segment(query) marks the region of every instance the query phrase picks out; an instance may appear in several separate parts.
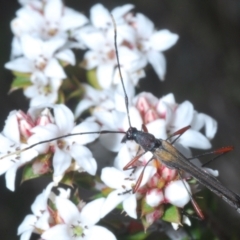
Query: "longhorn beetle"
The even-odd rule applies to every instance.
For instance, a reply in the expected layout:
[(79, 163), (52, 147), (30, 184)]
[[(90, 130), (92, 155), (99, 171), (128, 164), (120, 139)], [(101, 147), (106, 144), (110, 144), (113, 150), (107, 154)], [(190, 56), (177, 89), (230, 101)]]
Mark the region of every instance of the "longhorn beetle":
[[(122, 140), (123, 143), (130, 140), (134, 141), (142, 147), (145, 152), (136, 156), (130, 163), (125, 166), (125, 170), (134, 164), (143, 154), (149, 151), (153, 153), (153, 158), (159, 160), (163, 164), (168, 167), (177, 170), (181, 179), (181, 171), (184, 171), (188, 173), (199, 182), (225, 201), (231, 206), (234, 207), (240, 214), (240, 196), (236, 194), (227, 188), (222, 185), (219, 181), (210, 175), (206, 173), (200, 168), (197, 167), (193, 164), (172, 145), (173, 143), (168, 142), (167, 140), (157, 139), (151, 134), (147, 132), (146, 127), (142, 126), (145, 131), (140, 131), (131, 125), (128, 103), (128, 97), (123, 81), (123, 79), (120, 68), (120, 64), (116, 38), (117, 38), (116, 28), (116, 24), (113, 18), (114, 32), (114, 43), (118, 69), (123, 90), (125, 98), (125, 104), (129, 126), (129, 128), (126, 132), (122, 131), (106, 131), (108, 130), (93, 132), (86, 132), (71, 134), (69, 134), (55, 138), (42, 141), (27, 147), (16, 152), (12, 153), (0, 158), (1, 159), (7, 156), (20, 153), (24, 151), (34, 147), (40, 144), (76, 135), (93, 134), (101, 134), (116, 133), (125, 134)], [(218, 156), (233, 150), (233, 147), (229, 146), (231, 147), (226, 147), (218, 149), (205, 154), (218, 154)], [(170, 136), (171, 137), (178, 135), (177, 139), (186, 131), (191, 127), (187, 126), (177, 131)], [(190, 192), (189, 193), (193, 205), (199, 216), (203, 219), (204, 217), (194, 200), (192, 198)], [(143, 170), (134, 188), (133, 187), (133, 192), (136, 192), (139, 187), (144, 173), (144, 168)]]

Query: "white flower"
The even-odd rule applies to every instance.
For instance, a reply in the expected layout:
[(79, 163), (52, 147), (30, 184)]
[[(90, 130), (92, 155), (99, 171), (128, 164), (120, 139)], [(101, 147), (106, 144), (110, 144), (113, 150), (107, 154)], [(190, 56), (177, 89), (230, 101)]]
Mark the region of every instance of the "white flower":
[[(156, 138), (167, 139), (167, 133), (173, 133), (178, 130), (191, 124), (191, 128), (186, 131), (179, 139), (178, 142), (186, 148), (191, 147), (193, 148), (206, 149), (210, 148), (211, 146), (209, 139), (213, 138), (216, 132), (217, 128), (217, 123), (214, 119), (207, 115), (202, 113), (198, 113), (194, 108), (192, 104), (188, 100), (178, 105), (175, 101), (174, 95), (170, 93), (163, 97), (159, 99), (152, 95), (152, 94), (143, 92), (135, 97), (133, 100), (133, 102), (136, 107), (140, 112), (143, 119), (143, 121), (146, 125), (150, 133), (154, 134)], [(205, 126), (205, 136), (199, 131)], [(156, 133), (156, 128), (158, 130)]]
[(62, 223), (56, 225), (50, 228), (44, 232), (41, 236), (42, 239), (47, 240), (57, 239), (60, 240), (70, 240), (79, 239), (94, 240), (99, 238), (109, 240), (115, 240), (115, 237), (110, 231), (103, 227), (95, 225), (100, 219), (100, 213), (101, 207), (105, 199), (101, 198), (93, 201), (84, 206), (80, 213), (78, 209), (70, 200), (58, 197), (54, 200), (56, 201), (56, 207), (59, 215), (62, 220)]
[[(20, 128), (19, 126), (18, 119), (17, 115), (20, 114), (16, 111), (12, 111), (9, 115), (5, 123), (5, 126), (3, 130), (2, 134), (0, 134), (0, 157), (2, 158), (0, 161), (0, 175), (6, 173), (5, 177), (6, 179), (6, 185), (11, 191), (15, 191), (15, 182), (16, 172), (20, 166), (24, 165), (38, 155), (38, 152), (34, 149), (28, 149), (27, 151), (19, 152), (22, 148), (23, 149), (29, 145), (21, 143), (21, 137), (23, 137), (23, 132), (26, 133), (26, 125)], [(21, 120), (20, 125), (21, 126)]]
[(111, 16), (112, 15), (117, 25), (119, 24), (120, 25), (125, 23), (124, 17), (128, 12), (134, 8), (134, 5), (130, 4), (126, 4), (120, 7), (117, 7), (112, 10), (111, 13), (101, 4), (98, 3), (93, 6), (92, 7), (90, 10), (90, 19), (94, 27), (99, 28), (97, 29), (102, 29), (106, 30), (107, 29), (111, 26), (113, 26), (113, 22)]
[(151, 189), (151, 190), (147, 192), (146, 197), (146, 201), (148, 205), (152, 207), (156, 207), (162, 203), (164, 202), (164, 195), (162, 191), (163, 190), (157, 189)]
[[(103, 124), (103, 126), (101, 130), (113, 130), (126, 131), (129, 127), (129, 125), (126, 113), (125, 113), (118, 111), (105, 111), (100, 109), (95, 111), (94, 112), (93, 114), (99, 122)], [(122, 146), (121, 139), (122, 141), (123, 135), (121, 134), (111, 134), (111, 138), (110, 136), (105, 134), (100, 136), (100, 141), (103, 146), (109, 150), (114, 152), (118, 152)], [(130, 107), (129, 111), (130, 113), (132, 125), (140, 128), (142, 123), (141, 118), (138, 112), (135, 108)]]
[(114, 109), (115, 107), (113, 99), (114, 94), (113, 91), (109, 90), (98, 90), (94, 88), (87, 84), (82, 84), (82, 85), (84, 89), (84, 97), (79, 103), (76, 108), (75, 112), (75, 116), (78, 117), (86, 110), (90, 108), (90, 107), (94, 107), (97, 106), (98, 108), (102, 108), (110, 110), (110, 109)]
[(152, 66), (159, 78), (159, 79), (164, 80), (166, 71), (166, 60), (164, 56), (161, 52), (166, 50), (173, 46), (178, 40), (178, 35), (172, 33), (167, 29), (157, 31), (154, 29), (154, 25), (152, 21), (142, 14), (138, 13), (133, 17), (129, 19), (130, 23), (136, 28), (138, 45), (140, 49), (144, 54), (148, 61)]
[[(53, 158), (54, 178), (54, 182), (59, 182), (62, 178), (65, 172), (70, 166), (72, 162), (72, 158), (75, 159), (75, 164), (73, 167), (74, 170), (83, 171), (87, 171), (90, 175), (95, 175), (97, 168), (97, 164), (91, 153), (89, 149), (83, 145), (93, 141), (98, 137), (98, 134), (85, 134), (83, 135), (71, 136), (67, 138), (64, 138), (47, 143), (36, 146), (39, 152), (44, 153), (50, 148), (54, 154)], [(74, 117), (72, 113), (66, 106), (62, 105), (53, 105), (52, 107), (54, 112), (55, 124), (49, 124), (45, 126), (38, 126), (32, 129), (32, 131), (34, 134), (29, 140), (29, 144), (37, 143), (37, 142), (62, 136), (70, 133), (95, 132), (99, 131), (99, 125), (91, 121), (87, 121), (83, 122), (76, 126), (74, 126)]]
[(42, 233), (40, 232), (47, 230), (50, 226), (50, 215), (48, 211), (48, 207), (47, 202), (48, 199), (54, 183), (52, 182), (44, 189), (42, 193), (37, 196), (34, 202), (31, 207), (33, 214), (28, 214), (18, 228), (18, 235), (21, 235), (21, 240), (29, 240), (33, 232), (40, 234)]
[[(146, 60), (139, 51), (135, 45), (135, 30), (127, 22), (124, 17), (133, 7), (133, 5), (129, 4), (113, 9), (111, 13), (101, 4), (95, 4), (90, 11), (90, 19), (93, 26), (88, 26), (79, 31), (79, 37), (78, 37), (89, 50), (85, 54), (82, 66), (89, 70), (90, 69), (96, 68), (96, 73), (99, 84), (103, 89), (108, 89), (112, 86), (120, 84), (119, 72), (116, 68), (117, 63), (115, 51), (113, 22), (110, 14), (112, 14), (116, 22), (118, 34), (117, 43), (119, 54), (120, 64), (126, 88), (130, 89), (129, 94), (134, 92), (133, 86), (137, 84), (139, 79), (145, 76), (145, 73), (143, 69), (147, 64)], [(98, 42), (94, 40), (98, 38)], [(121, 92), (123, 88), (120, 86)]]
[(11, 24), (12, 30), (16, 36), (20, 37), (23, 34), (28, 34), (36, 36), (42, 39), (50, 39), (54, 37), (59, 37), (64, 38), (66, 41), (68, 37), (68, 32), (82, 26), (88, 22), (87, 18), (82, 14), (70, 8), (64, 6), (63, 0), (50, 0), (46, 1), (23, 1), (24, 7), (17, 11), (17, 18), (14, 19)]
[(178, 181), (173, 181), (169, 183), (166, 187), (164, 192), (165, 200), (175, 206), (182, 208), (188, 203), (190, 199), (190, 195), (191, 191), (188, 183), (184, 180), (176, 180)]
[[(120, 85), (120, 81), (118, 69), (116, 69), (117, 62), (115, 52), (114, 40), (113, 35), (109, 36), (106, 36), (105, 32), (98, 30), (91, 30), (82, 32), (81, 37), (84, 43), (90, 50), (85, 53), (84, 58), (83, 66), (87, 69), (91, 69), (96, 68), (96, 74), (98, 81), (99, 85), (104, 89), (108, 89), (112, 86), (119, 85), (122, 92), (122, 86)], [(131, 49), (126, 46), (118, 44), (118, 49), (121, 69), (124, 81), (126, 88), (133, 92), (133, 85), (136, 85), (139, 79), (145, 75), (143, 68), (146, 66), (146, 61), (141, 55), (137, 49)], [(93, 40), (98, 38), (98, 41)], [(111, 30), (113, 34), (113, 29), (111, 29)]]
[(62, 79), (48, 78), (48, 82), (45, 84), (44, 84), (37, 82), (34, 84), (24, 89), (24, 95), (29, 98), (30, 98), (30, 106), (32, 107), (42, 105), (40, 104), (54, 103), (57, 101), (58, 97), (58, 91), (62, 83)]
[[(138, 168), (134, 173), (130, 170), (125, 171), (117, 169), (113, 167), (105, 167), (102, 171), (101, 176), (101, 180), (109, 187), (115, 189), (107, 197), (102, 207), (101, 212), (101, 217), (103, 217), (115, 208), (118, 204), (122, 203), (124, 211), (132, 218), (137, 218), (136, 208), (137, 206), (137, 193), (132, 193), (132, 189), (135, 185), (143, 169), (143, 167)], [(155, 173), (156, 169), (148, 165), (145, 169), (143, 177), (139, 187), (144, 186), (147, 182)]]
[(64, 72), (62, 67), (59, 63), (55, 55), (54, 55), (57, 50), (65, 43), (64, 39), (58, 38), (53, 39), (46, 41), (42, 41), (41, 39), (29, 36), (30, 35), (23, 35), (21, 38), (21, 42), (24, 56), (15, 59), (5, 64), (6, 68), (14, 71), (27, 73), (31, 73), (31, 80), (33, 83), (38, 82), (46, 85), (48, 82), (48, 78), (53, 78), (62, 79), (66, 78), (66, 74)]

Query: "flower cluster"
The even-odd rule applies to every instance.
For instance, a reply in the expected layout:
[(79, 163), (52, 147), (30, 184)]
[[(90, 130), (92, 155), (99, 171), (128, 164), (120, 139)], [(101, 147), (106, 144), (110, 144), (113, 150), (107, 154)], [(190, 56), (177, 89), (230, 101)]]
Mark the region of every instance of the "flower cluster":
[[(89, 19), (81, 13), (65, 6), (62, 0), (18, 0), (22, 6), (17, 12), (15, 19), (10, 23), (14, 37), (12, 43), (11, 60), (5, 64), (6, 68), (12, 70), (15, 77), (10, 90), (22, 88), (25, 96), (30, 99), (30, 107), (27, 114), (20, 110), (10, 112), (0, 136), (0, 175), (5, 173), (7, 186), (10, 190), (15, 191), (15, 179), (18, 168), (23, 167), (22, 181), (49, 175), (53, 180), (36, 199), (31, 208), (33, 213), (27, 216), (19, 227), (18, 232), (22, 240), (29, 240), (33, 232), (39, 234), (41, 239), (87, 239), (91, 240), (100, 238), (114, 240), (115, 236), (105, 228), (94, 225), (116, 208), (120, 208), (132, 219), (140, 218), (143, 226), (141, 230), (145, 231), (153, 224), (160, 219), (171, 223), (176, 230), (181, 223), (191, 224), (187, 216), (182, 215), (180, 210), (191, 200), (191, 195), (196, 188), (194, 181), (189, 182), (189, 175), (183, 173), (179, 175), (177, 170), (168, 168), (155, 158), (153, 152), (144, 152), (137, 143), (130, 141), (122, 144), (123, 134), (132, 126), (152, 134), (158, 139), (169, 140), (174, 132), (186, 126), (192, 125), (173, 145), (187, 158), (192, 156), (190, 148), (207, 149), (211, 147), (210, 141), (215, 135), (217, 128), (217, 122), (208, 115), (197, 112), (188, 100), (178, 105), (172, 93), (159, 98), (145, 92), (135, 95), (135, 88), (141, 78), (145, 76), (145, 67), (150, 63), (160, 80), (164, 80), (166, 72), (166, 60), (162, 52), (174, 46), (179, 36), (165, 29), (156, 30), (152, 21), (142, 14), (132, 12), (135, 5), (129, 4), (114, 8), (111, 12), (99, 3), (91, 7)], [(87, 145), (98, 139), (102, 146), (116, 154), (113, 165), (97, 169), (98, 164), (95, 158), (99, 152), (94, 156)], [(53, 193), (53, 187), (61, 184), (69, 186), (85, 186), (98, 192), (93, 201), (86, 204), (79, 200), (78, 193), (70, 194), (70, 189), (58, 188), (59, 194)], [(78, 82), (71, 74), (67, 75), (64, 68), (68, 65), (75, 65), (76, 61), (73, 49), (85, 51), (80, 65), (86, 72), (88, 84)], [(74, 99), (76, 106), (74, 113), (65, 105), (68, 99)], [(205, 170), (206, 174), (218, 175), (210, 169)], [(128, 105), (124, 93), (126, 88)], [(125, 225), (131, 230), (127, 220)], [(113, 32), (117, 31), (117, 40)], [(99, 172), (101, 177), (94, 177)], [(77, 119), (82, 122), (77, 124)], [(125, 113), (129, 110), (129, 116)]]
[(115, 20), (117, 25), (118, 37), (117, 45), (121, 62), (121, 67), (125, 83), (130, 92), (134, 91), (134, 87), (138, 82), (141, 77), (145, 76), (144, 69), (148, 62), (152, 65), (161, 80), (163, 79), (166, 71), (166, 60), (161, 52), (168, 49), (176, 43), (178, 36), (167, 30), (156, 31), (152, 22), (142, 14), (138, 14), (134, 15), (129, 12), (135, 7), (129, 4), (113, 9), (111, 13), (105, 8), (101, 4), (97, 4), (92, 7), (90, 11), (90, 21), (82, 14), (74, 10), (64, 6), (62, 0), (50, 0), (46, 1), (31, 1), (21, 2), (23, 6), (17, 12), (17, 17), (11, 22), (11, 26), (14, 36), (12, 43), (12, 60), (4, 65), (6, 68), (14, 71), (16, 78), (12, 86), (12, 90), (23, 88), (25, 96), (31, 99), (30, 106), (36, 106), (40, 104), (49, 102), (53, 103), (58, 100), (58, 91), (63, 81), (67, 76), (62, 67), (70, 64), (75, 65), (75, 58), (72, 48), (83, 49), (87, 49), (81, 65), (88, 70), (96, 69), (96, 73), (98, 84), (102, 89), (108, 89), (119, 84), (119, 78), (116, 69), (117, 62), (116, 58), (113, 33), (113, 22), (111, 14)]
[(58, 188), (59, 194), (57, 195), (52, 191), (53, 183), (50, 183), (42, 193), (38, 195), (31, 207), (33, 214), (27, 215), (21, 224), (18, 229), (18, 235), (21, 235), (21, 239), (29, 239), (33, 232), (41, 235), (41, 239), (50, 240), (54, 239), (54, 238), (67, 240), (82, 239), (92, 240), (96, 239), (100, 236), (105, 239), (113, 240), (117, 239), (110, 231), (103, 227), (95, 225), (100, 219), (100, 210), (104, 199), (102, 198), (97, 199), (86, 204), (77, 197), (76, 196), (74, 204), (70, 198), (70, 189), (66, 190), (62, 188)]
[[(75, 126), (72, 112), (64, 105), (52, 105), (53, 116), (50, 111), (50, 108), (36, 107), (30, 108), (27, 114), (21, 111), (15, 111), (11, 112), (7, 120), (1, 136), (1, 143), (0, 151), (3, 158), (0, 162), (1, 170), (1, 174), (6, 173), (7, 186), (12, 192), (15, 188), (15, 178), (17, 169), (31, 161), (26, 167), (27, 173), (24, 180), (40, 176), (45, 174), (52, 173), (55, 183), (58, 183), (68, 171), (85, 171), (94, 176), (97, 169), (97, 165), (96, 161), (93, 157), (91, 151), (84, 145), (95, 140), (98, 136), (98, 134), (75, 136), (71, 136), (64, 139), (55, 139), (64, 135), (77, 133), (81, 132), (98, 131), (99, 125), (91, 119), (87, 119), (83, 122)], [(35, 146), (28, 149), (29, 146), (52, 138), (53, 140)]]
[(14, 36), (12, 43), (12, 57), (11, 61), (5, 64), (6, 68), (14, 71), (16, 78), (12, 86), (12, 90), (23, 87), (25, 96), (31, 99), (30, 106), (36, 106), (43, 103), (56, 102), (58, 98), (58, 91), (63, 81), (67, 76), (63, 69), (67, 64), (75, 65), (75, 57), (72, 49), (71, 32), (89, 22), (83, 14), (79, 13), (74, 10), (64, 6), (62, 0), (50, 0), (48, 1), (22, 1), (23, 7), (16, 12), (17, 17), (11, 22), (11, 26)]
[[(110, 138), (103, 135), (99, 137), (102, 145), (112, 151), (118, 152), (114, 162), (114, 167), (103, 168), (101, 178), (108, 188), (116, 189), (107, 196), (106, 203), (102, 206), (106, 207), (106, 212), (109, 212), (121, 202), (123, 203), (123, 208), (130, 217), (137, 218), (138, 203), (146, 207), (141, 207), (141, 217), (145, 228), (149, 227), (152, 223), (160, 218), (168, 218), (164, 214), (164, 204), (170, 203), (178, 208), (182, 208), (189, 202), (190, 198), (189, 192), (191, 192), (190, 188), (187, 182), (182, 182), (176, 170), (170, 169), (161, 164), (156, 159), (148, 163), (155, 156), (149, 151), (130, 165), (129, 163), (133, 157), (142, 153), (136, 143), (132, 142), (121, 144), (120, 136), (116, 134)], [(145, 92), (136, 96), (130, 103), (129, 107), (132, 124), (140, 129), (143, 123), (147, 128), (149, 133), (155, 134), (156, 138), (165, 139), (171, 134), (187, 125), (193, 126), (182, 135), (175, 145), (186, 157), (192, 157), (190, 148), (207, 149), (211, 147), (210, 139), (214, 137), (217, 129), (217, 124), (215, 120), (205, 114), (196, 112), (190, 102), (186, 101), (181, 104), (176, 104), (173, 93), (158, 99), (150, 93)], [(103, 129), (117, 129), (123, 131), (127, 131), (128, 127), (127, 116), (117, 108), (111, 109), (110, 106), (118, 106), (124, 100), (120, 98), (115, 98), (119, 103), (115, 102), (111, 104), (99, 104), (92, 113), (101, 124)], [(143, 178), (137, 190), (133, 195), (132, 191), (136, 185), (143, 168), (145, 168)], [(174, 226), (175, 228), (182, 221), (176, 217)], [(135, 171), (129, 170), (123, 170), (126, 166), (135, 168)], [(198, 131), (205, 127), (205, 135)], [(209, 174), (218, 174), (209, 170)], [(187, 185), (190, 190), (185, 190)], [(189, 219), (185, 220), (189, 225)], [(108, 102), (111, 100), (109, 96)], [(103, 102), (107, 102), (105, 98)]]

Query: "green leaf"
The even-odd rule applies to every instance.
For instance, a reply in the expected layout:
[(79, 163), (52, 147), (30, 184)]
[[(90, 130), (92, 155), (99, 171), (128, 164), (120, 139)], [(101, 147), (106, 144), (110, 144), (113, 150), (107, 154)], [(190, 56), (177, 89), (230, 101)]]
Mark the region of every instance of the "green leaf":
[(146, 203), (146, 199), (144, 198), (143, 197), (141, 204), (141, 216), (145, 216), (145, 215), (154, 211), (155, 209)]
[(181, 216), (179, 210), (176, 206), (170, 205), (165, 209), (163, 216), (162, 215), (162, 219), (165, 221), (173, 223), (181, 224)]
[(74, 177), (75, 172), (67, 172), (69, 173), (65, 173), (64, 176), (60, 182), (63, 184), (67, 185), (68, 186), (73, 187)]
[(151, 233), (139, 232), (138, 233), (130, 235), (131, 236), (126, 237), (126, 240), (142, 240), (146, 239), (149, 235)]
[[(30, 163), (24, 166), (23, 172), (22, 175), (22, 183), (25, 181), (36, 178), (42, 176), (47, 176), (51, 175), (50, 170), (50, 164), (49, 162), (52, 155), (51, 152), (50, 154), (46, 154), (40, 155), (36, 158)], [(35, 172), (33, 166), (34, 166), (34, 164), (36, 169), (36, 164), (38, 164), (37, 168), (39, 168), (39, 171), (38, 173)], [(45, 171), (40, 171), (41, 169)]]
[(77, 185), (87, 189), (92, 189), (95, 185), (94, 177), (90, 175), (87, 173), (83, 172), (79, 173), (78, 172), (76, 173), (75, 171), (74, 178), (74, 183), (78, 184)]
[(81, 202), (81, 200), (78, 188), (77, 187), (72, 197), (72, 199), (71, 199), (74, 204), (77, 205)]
[(88, 81), (94, 88), (100, 90), (102, 89), (99, 84), (98, 81), (96, 73), (96, 69), (91, 69), (93, 70), (89, 70), (86, 72)]
[(11, 87), (11, 91), (21, 88), (25, 88), (32, 85), (31, 81), (30, 80), (30, 75), (26, 76), (17, 76), (12, 83)]

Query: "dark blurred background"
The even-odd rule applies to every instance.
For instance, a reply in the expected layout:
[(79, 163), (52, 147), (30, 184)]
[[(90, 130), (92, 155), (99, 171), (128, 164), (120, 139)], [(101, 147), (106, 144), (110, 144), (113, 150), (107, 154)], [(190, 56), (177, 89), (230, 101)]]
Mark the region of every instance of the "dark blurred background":
[[(210, 1), (190, 0), (160, 0), (156, 1), (152, 0), (119, 1), (107, 0), (100, 2), (110, 10), (115, 7), (127, 3), (132, 3), (136, 5), (136, 12), (141, 12), (153, 20), (157, 29), (168, 29), (175, 33), (179, 34), (180, 38), (176, 45), (165, 53), (167, 60), (167, 73), (165, 82), (160, 82), (151, 68), (147, 73), (147, 78), (139, 81), (139, 90), (152, 91), (158, 98), (172, 91), (178, 103), (189, 99), (194, 105), (196, 110), (210, 115), (218, 121), (218, 131), (213, 143), (213, 148), (231, 145), (235, 147), (234, 151), (208, 165), (220, 171), (220, 181), (226, 186), (240, 195), (240, 69), (240, 0), (214, 0)], [(34, 182), (25, 183), (21, 186), (17, 186), (17, 190), (13, 193), (5, 189), (5, 178), (1, 175), (0, 182), (0, 240), (15, 240), (17, 228), (26, 214), (30, 213), (30, 206), (36, 195), (44, 188), (44, 183)], [(11, 73), (4, 69), (4, 65), (9, 59), (12, 36), (10, 29), (10, 21), (14, 18), (16, 10), (20, 7), (17, 1), (0, 1), (0, 29), (1, 33), (0, 42), (0, 109), (1, 113), (0, 118), (1, 130), (10, 109), (27, 109), (27, 102), (20, 91), (10, 95), (7, 95), (12, 78)], [(213, 230), (219, 239), (239, 239), (240, 233), (240, 215), (213, 194), (206, 191), (205, 209), (207, 217), (204, 226)], [(89, 9), (96, 1), (65, 0), (66, 5), (84, 13), (89, 17)], [(210, 201), (216, 203), (216, 207), (212, 209), (207, 208)]]

